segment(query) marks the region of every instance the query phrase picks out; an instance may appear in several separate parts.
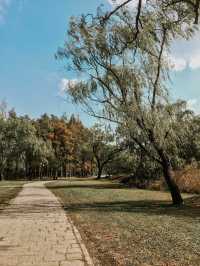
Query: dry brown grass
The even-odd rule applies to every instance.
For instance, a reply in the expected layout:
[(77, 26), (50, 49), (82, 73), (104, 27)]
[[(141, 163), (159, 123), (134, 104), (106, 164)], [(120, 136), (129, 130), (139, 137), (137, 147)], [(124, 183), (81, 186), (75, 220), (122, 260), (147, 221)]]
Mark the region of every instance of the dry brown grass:
[[(189, 165), (184, 168), (185, 169), (175, 171), (174, 174), (174, 178), (181, 192), (191, 193), (195, 193), (200, 194), (200, 168), (194, 165)], [(158, 190), (164, 191), (162, 190), (167, 190), (167, 187), (165, 183), (163, 178), (162, 178), (159, 180), (148, 183), (146, 187), (149, 189), (156, 190), (160, 191)]]
[(195, 193), (200, 193), (200, 170), (199, 168), (195, 168), (192, 166), (186, 166), (185, 169), (178, 171), (175, 172), (174, 177), (179, 187), (182, 192)]

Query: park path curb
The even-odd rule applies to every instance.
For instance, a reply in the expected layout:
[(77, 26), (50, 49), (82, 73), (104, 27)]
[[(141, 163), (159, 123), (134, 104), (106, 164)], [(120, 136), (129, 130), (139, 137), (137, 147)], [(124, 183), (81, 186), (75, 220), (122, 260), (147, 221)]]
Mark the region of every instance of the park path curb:
[(89, 266), (94, 266), (94, 265), (90, 256), (85, 246), (85, 244), (84, 244), (80, 234), (78, 230), (72, 221), (70, 217), (68, 217), (69, 221), (70, 222), (74, 232), (74, 234), (76, 238), (79, 243), (80, 246), (85, 258), (85, 260), (88, 265)]
[[(68, 216), (66, 211), (65, 211), (67, 219), (68, 219), (71, 225), (73, 231), (78, 243), (79, 243), (80, 246), (83, 254), (84, 254), (85, 260), (87, 264), (87, 266), (95, 266), (90, 256), (84, 243), (83, 242), (82, 238), (77, 228), (70, 217)], [(59, 198), (56, 196), (62, 207), (64, 210), (64, 203), (61, 198)], [(53, 182), (48, 182), (50, 183), (54, 182), (52, 181)], [(49, 189), (48, 186), (47, 188)]]

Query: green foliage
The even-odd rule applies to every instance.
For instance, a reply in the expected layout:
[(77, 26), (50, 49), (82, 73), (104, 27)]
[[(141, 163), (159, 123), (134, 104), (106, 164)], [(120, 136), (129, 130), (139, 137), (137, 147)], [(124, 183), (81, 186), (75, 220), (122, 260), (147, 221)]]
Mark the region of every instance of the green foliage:
[(120, 145), (117, 145), (116, 140), (113, 133), (110, 132), (112, 131), (108, 129), (102, 130), (102, 129), (100, 125), (96, 124), (91, 130), (91, 136), (90, 143), (93, 153), (97, 168), (97, 178), (100, 178), (103, 171), (106, 166), (112, 162), (114, 162), (115, 158), (123, 149)]
[[(0, 158), (1, 170), (1, 177), (3, 178), (4, 175), (16, 175), (25, 169), (32, 166), (37, 166), (42, 163), (46, 163), (52, 151), (50, 144), (46, 142), (41, 138), (38, 137), (36, 129), (31, 120), (23, 117), (17, 117), (13, 111), (8, 113), (8, 116), (0, 117), (0, 136), (1, 154)], [(27, 173), (28, 169), (26, 169)]]
[(69, 175), (87, 175), (92, 173), (93, 167), (93, 156), (90, 148), (89, 139), (89, 129), (85, 128), (79, 119), (73, 116), (69, 119), (65, 116), (59, 118), (53, 115), (50, 117), (46, 114), (42, 115), (39, 119), (35, 120), (31, 119), (27, 116), (22, 117), (18, 117), (14, 110), (8, 112), (5, 104), (1, 104), (0, 125), (0, 174), (1, 178), (13, 178), (26, 177), (31, 179), (39, 177), (55, 177)]

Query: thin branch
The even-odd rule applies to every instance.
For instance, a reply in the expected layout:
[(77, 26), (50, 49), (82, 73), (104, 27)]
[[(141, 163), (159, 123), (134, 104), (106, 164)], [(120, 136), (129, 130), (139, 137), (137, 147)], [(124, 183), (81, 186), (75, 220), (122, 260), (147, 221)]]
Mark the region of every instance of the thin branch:
[(162, 66), (161, 61), (162, 61), (162, 57), (165, 43), (167, 34), (167, 29), (165, 28), (163, 28), (163, 35), (161, 43), (161, 46), (159, 54), (158, 61), (157, 72), (155, 81), (153, 86), (153, 90), (152, 105), (152, 109), (154, 109), (156, 101), (156, 96), (158, 85), (159, 80)]
[(141, 24), (140, 17), (142, 5), (142, 0), (139, 0), (138, 3), (137, 13), (136, 18), (136, 29), (135, 40), (136, 40), (139, 33), (139, 24)]
[(125, 6), (133, 0), (128, 0), (119, 5), (110, 12), (106, 14), (106, 15), (103, 19), (103, 23), (104, 23), (108, 20), (109, 20), (111, 16), (112, 16), (119, 10), (123, 7)]

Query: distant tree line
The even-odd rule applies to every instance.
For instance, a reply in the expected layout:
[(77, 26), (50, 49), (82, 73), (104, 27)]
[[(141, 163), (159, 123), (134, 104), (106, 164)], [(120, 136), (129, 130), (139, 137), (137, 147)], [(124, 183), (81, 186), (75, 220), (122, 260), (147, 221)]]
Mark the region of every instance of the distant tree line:
[(86, 149), (89, 149), (87, 145), (89, 138), (89, 130), (85, 127), (83, 125), (79, 119), (74, 117), (73, 115), (68, 119), (64, 116), (60, 118), (53, 115), (49, 116), (46, 113), (37, 119), (32, 119), (27, 116), (17, 116), (14, 110), (9, 111), (7, 112), (1, 108), (0, 119), (0, 173), (1, 179), (6, 178), (20, 178), (24, 177), (29, 179), (46, 177), (57, 178), (58, 176), (75, 175), (85, 176), (90, 174), (92, 174), (94, 162), (90, 152)]

